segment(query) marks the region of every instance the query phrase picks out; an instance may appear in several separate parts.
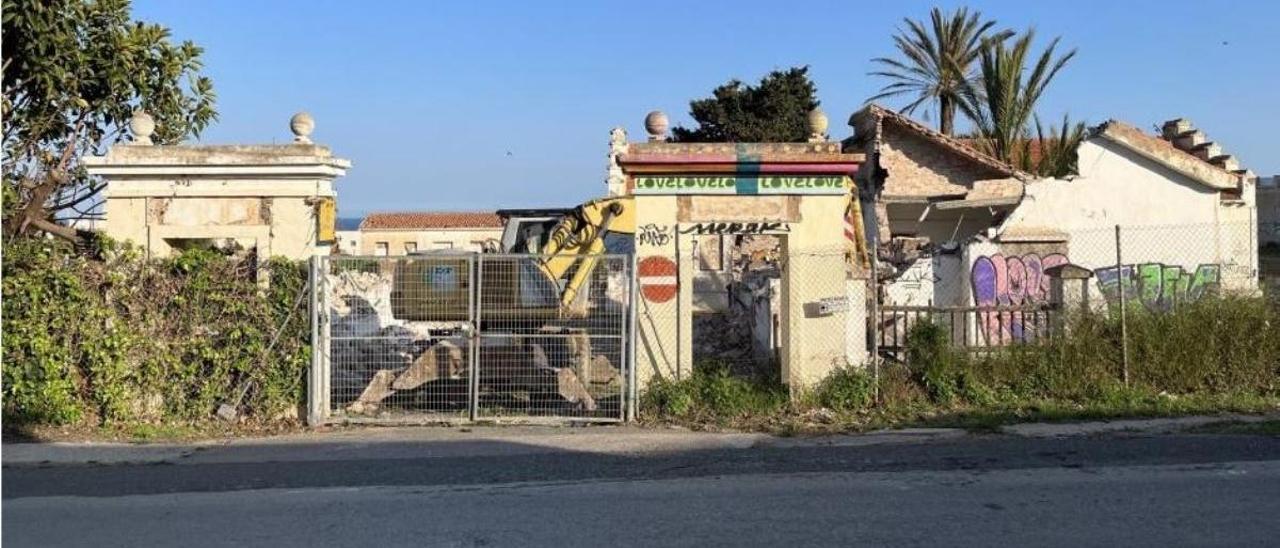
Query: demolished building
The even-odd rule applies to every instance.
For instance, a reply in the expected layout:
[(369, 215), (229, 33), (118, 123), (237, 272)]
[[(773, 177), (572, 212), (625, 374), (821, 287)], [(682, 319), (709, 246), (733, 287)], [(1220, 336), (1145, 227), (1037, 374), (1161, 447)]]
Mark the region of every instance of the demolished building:
[[(1258, 263), (1256, 177), (1183, 118), (1164, 123), (1161, 135), (1150, 135), (1127, 123), (1111, 120), (1091, 130), (1078, 148), (1078, 175), (1062, 179), (1036, 178), (980, 151), (965, 141), (938, 133), (896, 112), (872, 104), (850, 117), (855, 133), (844, 146), (867, 154), (867, 168), (861, 171), (859, 185), (868, 234), (875, 240), (881, 302), (888, 306), (991, 307), (1041, 304), (1050, 300), (1049, 269), (1069, 263), (1090, 270), (1096, 279), (1088, 286), (1096, 304), (1116, 297), (1116, 289), (1124, 283), (1128, 299), (1139, 299), (1149, 306), (1165, 308), (1220, 288), (1250, 292), (1257, 287)], [(964, 330), (981, 338), (981, 329)]]

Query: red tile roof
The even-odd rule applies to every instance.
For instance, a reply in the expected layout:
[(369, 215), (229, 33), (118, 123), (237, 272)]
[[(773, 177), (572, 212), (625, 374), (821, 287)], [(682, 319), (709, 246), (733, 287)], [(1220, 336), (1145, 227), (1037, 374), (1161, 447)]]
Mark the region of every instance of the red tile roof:
[(368, 214), (360, 224), (360, 230), (405, 230), (438, 229), (493, 228), (502, 228), (501, 218), (496, 213), (486, 212), (384, 212)]

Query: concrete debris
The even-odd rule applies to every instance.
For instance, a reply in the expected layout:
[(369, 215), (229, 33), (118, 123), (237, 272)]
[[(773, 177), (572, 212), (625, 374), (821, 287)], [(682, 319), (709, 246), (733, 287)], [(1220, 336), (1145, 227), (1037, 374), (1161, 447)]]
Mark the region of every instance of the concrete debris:
[(725, 287), (727, 308), (714, 313), (694, 314), (694, 361), (707, 360), (728, 362), (735, 373), (752, 375), (760, 365), (771, 365), (773, 356), (773, 322), (780, 310), (780, 299), (776, 298), (781, 278), (781, 246), (777, 236), (738, 236), (729, 249), (730, 283)]
[(357, 402), (365, 404), (375, 404), (380, 402), (387, 397), (394, 393), (392, 386), (397, 374), (397, 370), (391, 370), (386, 369), (377, 371), (357, 400)]
[(589, 383), (594, 384), (608, 384), (613, 382), (620, 377), (620, 372), (610, 361), (605, 355), (597, 354), (591, 358), (590, 371), (590, 375), (586, 377)]
[(226, 422), (236, 422), (238, 417), (238, 413), (234, 406), (227, 404), (220, 404), (217, 409), (215, 415), (216, 413), (217, 418)]
[(461, 349), (456, 345), (446, 340), (442, 340), (426, 350), (402, 373), (392, 383), (391, 388), (395, 390), (412, 390), (428, 382), (443, 379), (457, 379), (465, 376), (467, 372)]
[(568, 368), (560, 368), (556, 374), (556, 378), (559, 395), (571, 403), (579, 403), (587, 411), (594, 411), (597, 407), (595, 400), (572, 369)]

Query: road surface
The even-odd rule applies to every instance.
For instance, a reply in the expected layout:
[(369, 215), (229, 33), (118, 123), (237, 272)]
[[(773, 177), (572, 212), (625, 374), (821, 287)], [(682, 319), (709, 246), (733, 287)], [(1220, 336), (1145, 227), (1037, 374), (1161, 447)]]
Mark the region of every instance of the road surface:
[(1116, 434), (1043, 439), (1012, 436), (947, 436), (863, 444), (852, 437), (836, 443), (713, 437), (709, 443), (622, 446), (593, 450), (594, 438), (580, 438), (577, 444), (541, 443), (534, 437), (477, 441), (435, 440), (360, 442), (358, 437), (329, 444), (218, 447), (139, 459), (138, 463), (7, 463), (3, 472), (3, 541), (5, 546), (553, 546), (994, 546), (1276, 546), (1280, 532), (1280, 437), (1194, 434), (1152, 435)]

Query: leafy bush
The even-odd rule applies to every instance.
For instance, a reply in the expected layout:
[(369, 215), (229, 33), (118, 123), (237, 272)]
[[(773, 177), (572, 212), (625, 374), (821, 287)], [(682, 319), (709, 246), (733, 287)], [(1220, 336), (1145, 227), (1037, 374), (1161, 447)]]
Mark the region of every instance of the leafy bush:
[(864, 409), (868, 408), (874, 403), (875, 389), (875, 380), (873, 376), (866, 368), (858, 367), (843, 367), (833, 372), (820, 383), (815, 392), (816, 401), (822, 406), (830, 409), (847, 411)]
[(66, 424), (90, 419), (101, 424), (207, 420), (220, 403), (240, 404), (249, 413), (268, 418), (303, 402), (304, 376), (310, 355), (304, 268), (296, 263), (274, 259), (264, 266), (271, 282), (265, 289), (258, 284), (258, 268), (252, 260), (228, 257), (206, 250), (190, 250), (167, 260), (144, 261), (134, 249), (103, 241), (95, 252), (104, 259), (92, 259), (59, 242), (42, 239), (18, 239), (6, 243), (3, 270), (3, 412), (7, 424)]
[(946, 403), (955, 399), (960, 388), (961, 377), (964, 370), (964, 357), (956, 352), (950, 345), (949, 334), (940, 325), (924, 320), (911, 327), (906, 335), (907, 355), (907, 363), (932, 400), (939, 403)]

